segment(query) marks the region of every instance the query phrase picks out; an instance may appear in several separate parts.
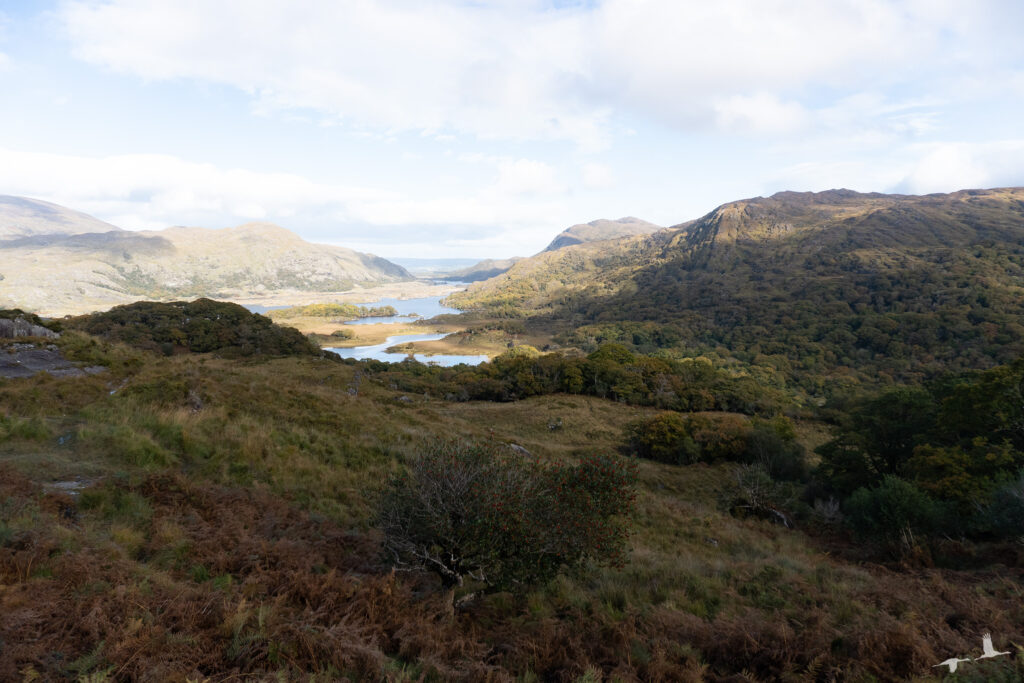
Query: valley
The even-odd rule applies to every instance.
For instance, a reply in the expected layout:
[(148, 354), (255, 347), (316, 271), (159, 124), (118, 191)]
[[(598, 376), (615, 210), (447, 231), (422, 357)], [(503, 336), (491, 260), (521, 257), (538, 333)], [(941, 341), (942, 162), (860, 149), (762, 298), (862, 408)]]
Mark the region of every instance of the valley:
[[(0, 312), (12, 337), (0, 343), (14, 370), (0, 380), (0, 596), (0, 678), (105, 675), (189, 680), (227, 673), (361, 680), (925, 680), (937, 660), (976, 647), (976, 633), (988, 628), (1004, 649), (1024, 641), (1020, 594), (1024, 420), (1021, 309), (1024, 190), (1001, 189), (925, 197), (797, 192), (731, 203), (678, 227), (563, 245), (517, 261), (506, 272), (470, 285), (411, 279), (342, 291), (276, 290), (225, 301), (136, 302), (85, 315), (47, 318), (12, 310)], [(439, 443), (475, 458), (489, 452), (514, 482), (530, 472), (571, 488), (584, 512), (604, 495), (599, 473), (622, 467), (622, 560), (610, 562), (600, 544), (555, 562), (542, 581), (519, 564), (500, 565), (513, 579), (496, 587), (478, 573), (450, 586), (429, 571), (409, 571), (388, 553), (381, 503)], [(491, 560), (510, 562), (544, 518), (544, 499), (531, 510), (502, 510), (483, 544)], [(972, 663), (982, 679), (1014, 680), (1022, 659)], [(51, 367), (18, 364), (19, 354), (46, 352)], [(605, 520), (588, 520), (591, 530), (614, 532)], [(556, 539), (579, 544), (580, 527)]]

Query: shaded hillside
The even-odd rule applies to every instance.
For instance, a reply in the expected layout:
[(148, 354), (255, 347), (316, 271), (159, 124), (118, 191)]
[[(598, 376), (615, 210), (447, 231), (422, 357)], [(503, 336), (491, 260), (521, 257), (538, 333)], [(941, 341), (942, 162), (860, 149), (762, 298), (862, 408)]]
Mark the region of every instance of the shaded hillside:
[(588, 223), (571, 226), (558, 235), (548, 246), (544, 251), (553, 251), (564, 247), (588, 242), (609, 240), (623, 237), (649, 234), (664, 228), (634, 217), (627, 217), (616, 220), (600, 219)]
[(102, 233), (121, 229), (86, 214), (44, 201), (22, 197), (6, 195), (0, 195), (0, 240), (41, 235), (92, 233)]
[(175, 227), (160, 231), (131, 232), (116, 231), (75, 234), (33, 234), (0, 241), (0, 305), (32, 309), (50, 315), (87, 312), (137, 300), (201, 297), (231, 298), (258, 295), (277, 290), (320, 292), (346, 290), (358, 285), (406, 280), (412, 277), (405, 269), (381, 258), (341, 247), (308, 243), (284, 228), (263, 222), (219, 230)]
[(727, 204), (686, 226), (635, 240), (624, 240), (599, 252), (577, 247), (523, 261), (501, 278), (477, 285), (450, 300), (456, 305), (509, 312), (523, 306), (553, 323), (567, 320), (573, 329), (562, 341), (585, 346), (609, 339), (651, 348), (658, 346), (649, 331), (658, 330), (680, 352), (718, 352), (798, 377), (812, 389), (827, 381), (914, 379), (948, 368), (986, 367), (1015, 358), (1024, 346), (1024, 189), (1000, 189), (918, 197), (856, 193), (844, 190), (816, 193), (785, 193)]
[(445, 273), (445, 278), (465, 282), (475, 282), (489, 279), (505, 272), (522, 259), (522, 257), (513, 257), (509, 259), (486, 259), (466, 268)]

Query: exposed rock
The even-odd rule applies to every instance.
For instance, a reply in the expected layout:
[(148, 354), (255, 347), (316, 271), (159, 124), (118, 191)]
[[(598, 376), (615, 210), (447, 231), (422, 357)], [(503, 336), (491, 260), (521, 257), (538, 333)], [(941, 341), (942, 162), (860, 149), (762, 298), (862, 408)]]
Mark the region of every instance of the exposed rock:
[(0, 351), (0, 377), (5, 378), (29, 377), (40, 372), (47, 372), (56, 377), (77, 377), (104, 372), (106, 368), (99, 366), (80, 367), (74, 363), (65, 359), (55, 347), (38, 348), (30, 344), (15, 344), (6, 348), (6, 352)]
[(33, 323), (22, 317), (12, 319), (6, 318), (0, 318), (0, 338), (36, 337), (51, 338), (58, 338), (59, 334), (45, 327)]

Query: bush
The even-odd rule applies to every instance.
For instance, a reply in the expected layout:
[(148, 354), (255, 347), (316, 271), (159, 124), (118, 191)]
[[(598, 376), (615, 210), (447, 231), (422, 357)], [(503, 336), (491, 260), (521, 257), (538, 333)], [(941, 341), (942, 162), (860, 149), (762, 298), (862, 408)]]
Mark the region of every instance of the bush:
[(872, 488), (859, 488), (846, 502), (845, 511), (848, 521), (853, 529), (860, 534), (893, 540), (908, 529), (913, 533), (928, 536), (947, 530), (945, 526), (951, 522), (943, 505), (933, 499), (926, 493), (912, 483), (891, 475), (886, 475), (879, 486)]
[(629, 448), (639, 457), (669, 464), (688, 464), (694, 462), (700, 454), (700, 449), (689, 434), (687, 422), (677, 413), (667, 412), (646, 420), (642, 420), (626, 426), (626, 435)]
[(379, 503), (377, 522), (384, 534), (384, 547), (397, 567), (416, 568), (435, 573), (449, 590), (469, 579), (489, 590), (517, 590), (547, 582), (565, 568), (578, 567), (589, 559), (602, 563), (621, 563), (626, 555), (627, 519), (634, 504), (635, 467), (617, 458), (594, 456), (577, 465), (547, 464), (492, 442), (480, 443), (448, 440), (431, 442), (406, 471), (391, 479)]
[(1024, 537), (1024, 472), (1021, 472), (1016, 480), (1002, 485), (995, 489), (991, 496), (991, 502), (978, 513), (977, 521), (978, 531), (1003, 538)]
[(295, 329), (276, 325), (268, 318), (250, 312), (240, 305), (206, 299), (198, 299), (191, 302), (160, 303), (143, 301), (115, 307), (108, 311), (70, 319), (67, 325), (92, 335), (169, 355), (179, 351), (202, 353), (217, 351), (227, 356), (244, 357), (256, 355), (322, 355), (320, 349)]
[(670, 464), (689, 464), (700, 461), (712, 463), (724, 461), (759, 464), (773, 479), (800, 480), (806, 477), (807, 470), (803, 448), (795, 441), (795, 432), (790, 422), (783, 417), (766, 420), (755, 418), (749, 421), (734, 415), (683, 415), (673, 412), (666, 412), (654, 417), (634, 422), (626, 427), (627, 448), (640, 457)]

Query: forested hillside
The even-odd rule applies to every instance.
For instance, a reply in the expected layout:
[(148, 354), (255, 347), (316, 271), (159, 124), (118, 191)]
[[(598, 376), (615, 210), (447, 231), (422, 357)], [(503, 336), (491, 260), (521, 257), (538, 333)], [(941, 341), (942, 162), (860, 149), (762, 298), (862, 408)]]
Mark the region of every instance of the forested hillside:
[(619, 241), (614, 248), (570, 247), (521, 262), (506, 274), (450, 298), (455, 305), (509, 315), (528, 315), (562, 332), (561, 342), (590, 349), (603, 341), (619, 341), (647, 351), (664, 348), (687, 354), (712, 353), (775, 369), (815, 392), (849, 382), (915, 381), (949, 370), (989, 367), (1018, 357), (1024, 344), (1024, 189), (1014, 188), (917, 197), (834, 191), (819, 193), (786, 193), (723, 205), (697, 221), (665, 233)]

